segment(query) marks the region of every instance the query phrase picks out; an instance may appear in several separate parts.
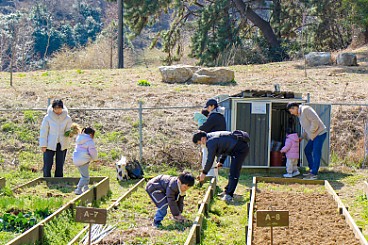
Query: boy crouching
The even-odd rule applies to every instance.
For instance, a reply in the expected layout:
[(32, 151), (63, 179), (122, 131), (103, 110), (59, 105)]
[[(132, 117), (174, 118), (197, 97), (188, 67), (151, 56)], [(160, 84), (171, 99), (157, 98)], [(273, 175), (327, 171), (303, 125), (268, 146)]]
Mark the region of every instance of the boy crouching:
[(177, 177), (166, 175), (159, 175), (152, 179), (147, 183), (146, 190), (152, 200), (158, 208), (155, 215), (153, 225), (158, 228), (162, 226), (161, 222), (167, 214), (167, 209), (169, 205), (171, 212), (174, 217), (176, 221), (182, 222), (186, 219), (182, 215), (184, 203), (184, 199), (185, 193), (188, 189), (194, 185), (195, 179), (190, 172), (183, 172)]

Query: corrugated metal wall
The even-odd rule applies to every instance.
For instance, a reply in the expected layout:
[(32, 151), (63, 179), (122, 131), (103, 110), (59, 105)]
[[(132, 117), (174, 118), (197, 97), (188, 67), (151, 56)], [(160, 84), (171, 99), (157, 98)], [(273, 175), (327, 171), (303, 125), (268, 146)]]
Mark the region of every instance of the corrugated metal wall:
[[(324, 142), (322, 150), (321, 166), (328, 166), (330, 158), (330, 131), (331, 111), (331, 105), (329, 104), (306, 104), (313, 108), (319, 116), (327, 128), (327, 136), (325, 141)], [(308, 162), (305, 156), (304, 152), (304, 148), (307, 143), (306, 141), (303, 141), (302, 145), (303, 157), (303, 166), (308, 166)]]
[(269, 130), (270, 104), (266, 104), (266, 114), (252, 114), (251, 111), (252, 102), (248, 103), (237, 103), (236, 108), (236, 129), (240, 129), (249, 133), (251, 141), (250, 142), (250, 151), (248, 156), (242, 166), (257, 166), (261, 167), (268, 166), (269, 146)]

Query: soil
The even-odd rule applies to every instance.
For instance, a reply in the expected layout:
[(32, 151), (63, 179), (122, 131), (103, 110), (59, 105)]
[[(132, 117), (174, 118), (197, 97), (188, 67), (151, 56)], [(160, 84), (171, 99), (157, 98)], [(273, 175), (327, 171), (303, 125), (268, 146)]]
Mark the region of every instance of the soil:
[[(289, 210), (289, 227), (275, 227), (273, 232), (274, 244), (293, 245), (297, 244), (312, 245), (338, 245), (336, 244), (345, 245), (356, 245), (360, 244), (359, 240), (355, 237), (353, 232), (344, 220), (344, 216), (340, 215), (338, 211), (337, 205), (330, 194), (320, 191), (320, 186), (309, 186), (305, 189), (300, 191), (300, 186), (307, 187), (299, 184), (289, 185), (289, 191), (276, 189), (282, 185), (272, 184), (272, 190), (260, 189), (256, 196), (256, 206), (257, 210), (268, 210), (271, 204), (275, 210)], [(258, 227), (254, 224), (253, 245), (263, 245), (270, 244), (270, 228), (266, 227)]]

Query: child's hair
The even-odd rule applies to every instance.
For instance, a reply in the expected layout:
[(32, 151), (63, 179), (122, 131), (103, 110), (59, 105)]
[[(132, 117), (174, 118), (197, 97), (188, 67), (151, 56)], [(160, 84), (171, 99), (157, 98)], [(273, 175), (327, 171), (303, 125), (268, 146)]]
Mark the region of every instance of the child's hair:
[(58, 107), (63, 109), (63, 101), (59, 99), (55, 99), (52, 103), (52, 108), (54, 108)]
[(90, 135), (90, 134), (94, 135), (95, 134), (95, 130), (90, 127), (86, 127), (82, 129), (81, 133), (84, 133)]
[(185, 184), (189, 186), (190, 187), (194, 185), (195, 181), (195, 179), (193, 175), (189, 172), (185, 172), (181, 173), (178, 177), (179, 181), (180, 179), (181, 184)]
[(296, 132), (291, 128), (287, 128), (286, 130), (286, 134), (289, 134), (287, 135), (292, 134), (293, 134)]
[(198, 142), (199, 141), (203, 138), (201, 137), (205, 137), (207, 136), (206, 132), (202, 131), (198, 131), (200, 132), (196, 132), (193, 136), (192, 140), (194, 144), (197, 144)]
[(202, 109), (201, 114), (202, 114), (207, 117), (208, 117), (209, 113), (210, 112), (206, 109)]

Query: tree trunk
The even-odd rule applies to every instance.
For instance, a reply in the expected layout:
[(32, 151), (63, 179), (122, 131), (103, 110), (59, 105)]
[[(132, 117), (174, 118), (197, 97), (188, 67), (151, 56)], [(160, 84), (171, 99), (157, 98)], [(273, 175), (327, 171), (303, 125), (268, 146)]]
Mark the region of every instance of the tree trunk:
[(354, 49), (362, 46), (368, 43), (368, 28), (362, 28), (355, 25), (353, 25), (352, 30), (353, 30), (352, 37), (352, 42), (351, 40), (350, 48), (352, 48)]
[(242, 17), (243, 18), (245, 18), (249, 20), (256, 26), (260, 29), (266, 39), (272, 48), (278, 48), (280, 47), (280, 43), (271, 26), (270, 23), (264, 20), (257, 14), (246, 4), (241, 0), (233, 0), (236, 6)]

